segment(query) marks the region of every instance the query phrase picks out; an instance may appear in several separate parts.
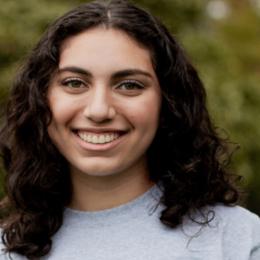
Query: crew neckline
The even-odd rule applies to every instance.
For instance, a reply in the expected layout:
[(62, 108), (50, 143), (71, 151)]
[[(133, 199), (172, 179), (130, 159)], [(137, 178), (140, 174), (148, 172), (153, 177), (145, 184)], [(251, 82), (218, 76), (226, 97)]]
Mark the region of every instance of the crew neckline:
[(79, 219), (89, 225), (104, 224), (113, 224), (115, 221), (120, 222), (118, 221), (124, 222), (125, 218), (130, 218), (134, 219), (141, 215), (145, 214), (148, 216), (152, 214), (156, 209), (160, 203), (160, 199), (162, 194), (162, 192), (159, 187), (155, 184), (148, 190), (136, 198), (124, 204), (111, 208), (102, 210), (94, 211), (83, 211), (70, 208), (65, 208), (64, 215), (64, 221), (74, 221), (78, 223)]

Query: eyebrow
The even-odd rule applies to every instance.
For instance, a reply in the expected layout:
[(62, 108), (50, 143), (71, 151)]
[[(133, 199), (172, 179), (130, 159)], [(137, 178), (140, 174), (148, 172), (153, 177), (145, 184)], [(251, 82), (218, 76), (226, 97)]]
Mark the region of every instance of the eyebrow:
[(66, 72), (71, 72), (75, 73), (80, 74), (91, 77), (93, 75), (90, 72), (83, 69), (79, 67), (69, 66), (70, 67), (59, 68), (57, 72), (59, 73)]
[[(114, 80), (125, 77), (129, 76), (138, 75), (142, 75), (151, 78), (153, 78), (151, 74), (148, 72), (143, 70), (137, 69), (124, 69), (126, 70), (121, 70), (116, 72), (112, 74), (112, 79)], [(80, 74), (91, 78), (93, 75), (88, 71), (82, 68), (74, 66), (67, 66), (69, 67), (60, 68), (58, 69), (58, 73), (66, 72), (70, 72)]]

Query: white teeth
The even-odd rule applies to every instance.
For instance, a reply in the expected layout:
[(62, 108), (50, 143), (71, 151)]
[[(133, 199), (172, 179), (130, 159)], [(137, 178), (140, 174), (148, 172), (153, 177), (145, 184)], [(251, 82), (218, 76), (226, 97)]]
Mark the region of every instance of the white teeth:
[(105, 142), (109, 142), (111, 138), (110, 137), (109, 135), (105, 135)]
[(99, 136), (99, 141), (98, 139), (99, 143), (104, 143), (105, 141), (105, 137), (106, 136), (103, 135)]
[(97, 134), (82, 132), (78, 132), (78, 136), (83, 140), (86, 142), (95, 144), (99, 144), (108, 143), (113, 141), (119, 137), (119, 135), (118, 133), (104, 134)]
[(94, 135), (93, 137), (92, 135), (92, 139), (91, 142), (95, 143), (99, 143), (98, 140), (99, 142), (98, 138), (99, 140), (98, 136)]

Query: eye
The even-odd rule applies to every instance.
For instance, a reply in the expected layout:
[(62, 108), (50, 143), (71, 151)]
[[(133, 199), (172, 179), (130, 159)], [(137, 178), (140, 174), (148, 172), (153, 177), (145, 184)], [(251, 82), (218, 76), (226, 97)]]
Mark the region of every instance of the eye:
[(64, 79), (66, 80), (62, 81), (62, 85), (67, 87), (77, 89), (77, 88), (81, 88), (86, 86), (86, 83), (80, 79), (78, 78), (70, 78), (68, 79)]
[(124, 91), (129, 91), (142, 90), (144, 88), (143, 84), (140, 83), (140, 82), (133, 80), (126, 80), (128, 81), (124, 81), (117, 85), (116, 89), (118, 89)]

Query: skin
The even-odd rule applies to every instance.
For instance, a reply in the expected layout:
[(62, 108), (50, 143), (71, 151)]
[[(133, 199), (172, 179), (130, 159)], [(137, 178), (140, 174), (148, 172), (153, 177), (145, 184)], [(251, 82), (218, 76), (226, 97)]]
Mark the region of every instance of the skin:
[[(73, 190), (72, 200), (69, 206), (75, 209), (93, 211), (114, 207), (127, 202), (142, 194), (154, 184), (149, 179), (146, 158), (146, 152), (152, 141), (157, 130), (161, 104), (161, 93), (159, 83), (152, 64), (150, 52), (121, 30), (98, 27), (83, 32), (67, 39), (62, 44), (59, 67), (52, 79), (48, 91), (48, 100), (53, 117), (51, 123), (48, 127), (48, 133), (54, 144), (69, 163)], [(78, 136), (85, 133), (93, 137), (113, 133), (117, 136), (116, 140), (103, 144), (92, 144), (83, 140)]]

